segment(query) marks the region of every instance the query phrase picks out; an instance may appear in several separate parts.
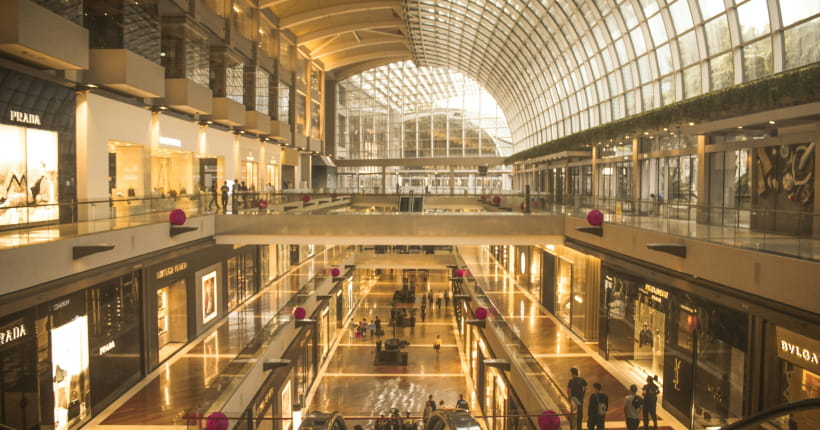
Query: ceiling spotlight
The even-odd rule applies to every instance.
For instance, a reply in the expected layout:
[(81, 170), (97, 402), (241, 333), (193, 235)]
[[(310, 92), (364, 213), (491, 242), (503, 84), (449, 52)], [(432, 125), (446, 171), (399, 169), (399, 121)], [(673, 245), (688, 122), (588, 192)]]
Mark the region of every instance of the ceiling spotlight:
[(774, 125), (776, 122), (772, 120), (771, 120), (767, 122), (771, 125)]
[(689, 122), (688, 124), (689, 126), (693, 126), (696, 124), (693, 122)]
[(737, 129), (743, 129), (743, 127), (744, 126), (741, 125), (737, 126)]
[(156, 113), (160, 113), (169, 109), (165, 106), (150, 106), (149, 109), (151, 112)]

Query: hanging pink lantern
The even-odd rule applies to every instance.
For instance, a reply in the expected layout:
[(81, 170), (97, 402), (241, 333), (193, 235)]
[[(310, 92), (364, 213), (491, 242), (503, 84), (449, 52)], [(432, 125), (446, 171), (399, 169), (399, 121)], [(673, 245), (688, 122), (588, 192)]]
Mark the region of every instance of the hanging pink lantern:
[(341, 272), (339, 268), (334, 267), (334, 268), (331, 269), (331, 274), (333, 277), (337, 277), (339, 276)]
[(464, 270), (460, 269), (456, 269), (458, 270), (455, 270), (455, 276), (458, 277), (463, 277), (464, 275)]
[(560, 427), (560, 418), (554, 411), (550, 410), (546, 410), (539, 415), (538, 420), (539, 430), (558, 430)]
[(294, 310), (293, 314), (296, 319), (300, 320), (305, 318), (306, 316), (306, 311), (304, 308), (300, 307), (296, 307)]
[(306, 203), (310, 201), (311, 199), (310, 195), (303, 195), (302, 197), (302, 201)]
[(261, 199), (258, 201), (258, 205), (259, 209), (263, 209), (261, 210), (267, 209), (269, 204), (267, 200)]
[(501, 197), (499, 196), (494, 196), (492, 200), (493, 203), (495, 204), (499, 204), (501, 200)]
[(588, 212), (587, 216), (587, 220), (589, 224), (596, 227), (602, 225), (604, 219), (604, 215), (600, 210), (594, 209)]
[(215, 412), (208, 416), (206, 423), (206, 430), (227, 430), (229, 424), (227, 416), (221, 412)]
[(183, 225), (187, 219), (186, 215), (184, 211), (180, 209), (173, 209), (169, 214), (169, 220), (172, 225)]
[(482, 307), (477, 307), (474, 311), (474, 315), (477, 319), (482, 320), (486, 319), (488, 312), (486, 308)]

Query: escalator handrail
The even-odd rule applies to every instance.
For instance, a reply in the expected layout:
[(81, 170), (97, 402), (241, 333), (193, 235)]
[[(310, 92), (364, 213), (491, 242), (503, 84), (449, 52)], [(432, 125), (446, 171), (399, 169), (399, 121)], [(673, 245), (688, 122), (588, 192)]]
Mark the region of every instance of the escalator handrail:
[(781, 404), (747, 417), (721, 428), (721, 430), (740, 430), (745, 428), (758, 422), (782, 416), (788, 413), (806, 409), (810, 409), (815, 408), (820, 409), (820, 398), (812, 398)]

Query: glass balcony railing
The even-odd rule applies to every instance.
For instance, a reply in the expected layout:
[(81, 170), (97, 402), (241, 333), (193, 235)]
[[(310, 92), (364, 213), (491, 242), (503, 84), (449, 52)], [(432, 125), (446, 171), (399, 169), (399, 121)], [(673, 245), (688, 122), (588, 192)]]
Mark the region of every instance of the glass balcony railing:
[[(413, 212), (428, 215), (481, 215), (486, 213), (536, 216), (546, 214), (585, 218), (590, 210), (597, 209), (603, 213), (605, 223), (622, 225), (644, 230), (661, 232), (676, 236), (805, 259), (820, 260), (820, 214), (809, 210), (782, 210), (761, 208), (703, 205), (682, 201), (627, 200), (581, 196), (556, 196), (541, 194), (506, 193), (464, 194), (367, 193), (343, 194), (338, 191), (320, 193), (302, 190), (288, 190), (278, 193), (246, 193), (230, 197), (224, 206), (221, 197), (210, 194), (178, 195), (173, 197), (116, 199), (60, 204), (48, 210), (60, 216), (50, 221), (31, 222), (24, 216), (16, 216), (15, 222), (0, 226), (0, 248), (7, 248), (110, 230), (168, 221), (168, 211), (182, 208), (188, 216), (215, 214), (301, 214), (311, 213), (334, 214), (378, 214)], [(0, 217), (12, 211), (31, 211), (33, 207), (0, 207)], [(402, 198), (420, 202), (408, 209), (403, 206)]]

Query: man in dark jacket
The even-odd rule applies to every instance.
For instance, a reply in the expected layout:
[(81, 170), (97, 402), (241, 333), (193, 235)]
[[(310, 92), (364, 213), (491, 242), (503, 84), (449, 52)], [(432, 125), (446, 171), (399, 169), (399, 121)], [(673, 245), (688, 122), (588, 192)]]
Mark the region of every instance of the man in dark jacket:
[(605, 430), (605, 420), (608, 409), (608, 399), (607, 395), (601, 392), (602, 387), (601, 384), (597, 382), (593, 384), (593, 393), (589, 396), (588, 417), (588, 430)]
[(583, 405), (587, 383), (585, 379), (579, 376), (579, 372), (577, 368), (572, 368), (570, 369), (572, 377), (569, 382), (567, 389), (570, 400), (571, 406), (576, 415), (575, 420), (570, 419), (570, 426), (572, 430), (581, 430), (583, 421)]

